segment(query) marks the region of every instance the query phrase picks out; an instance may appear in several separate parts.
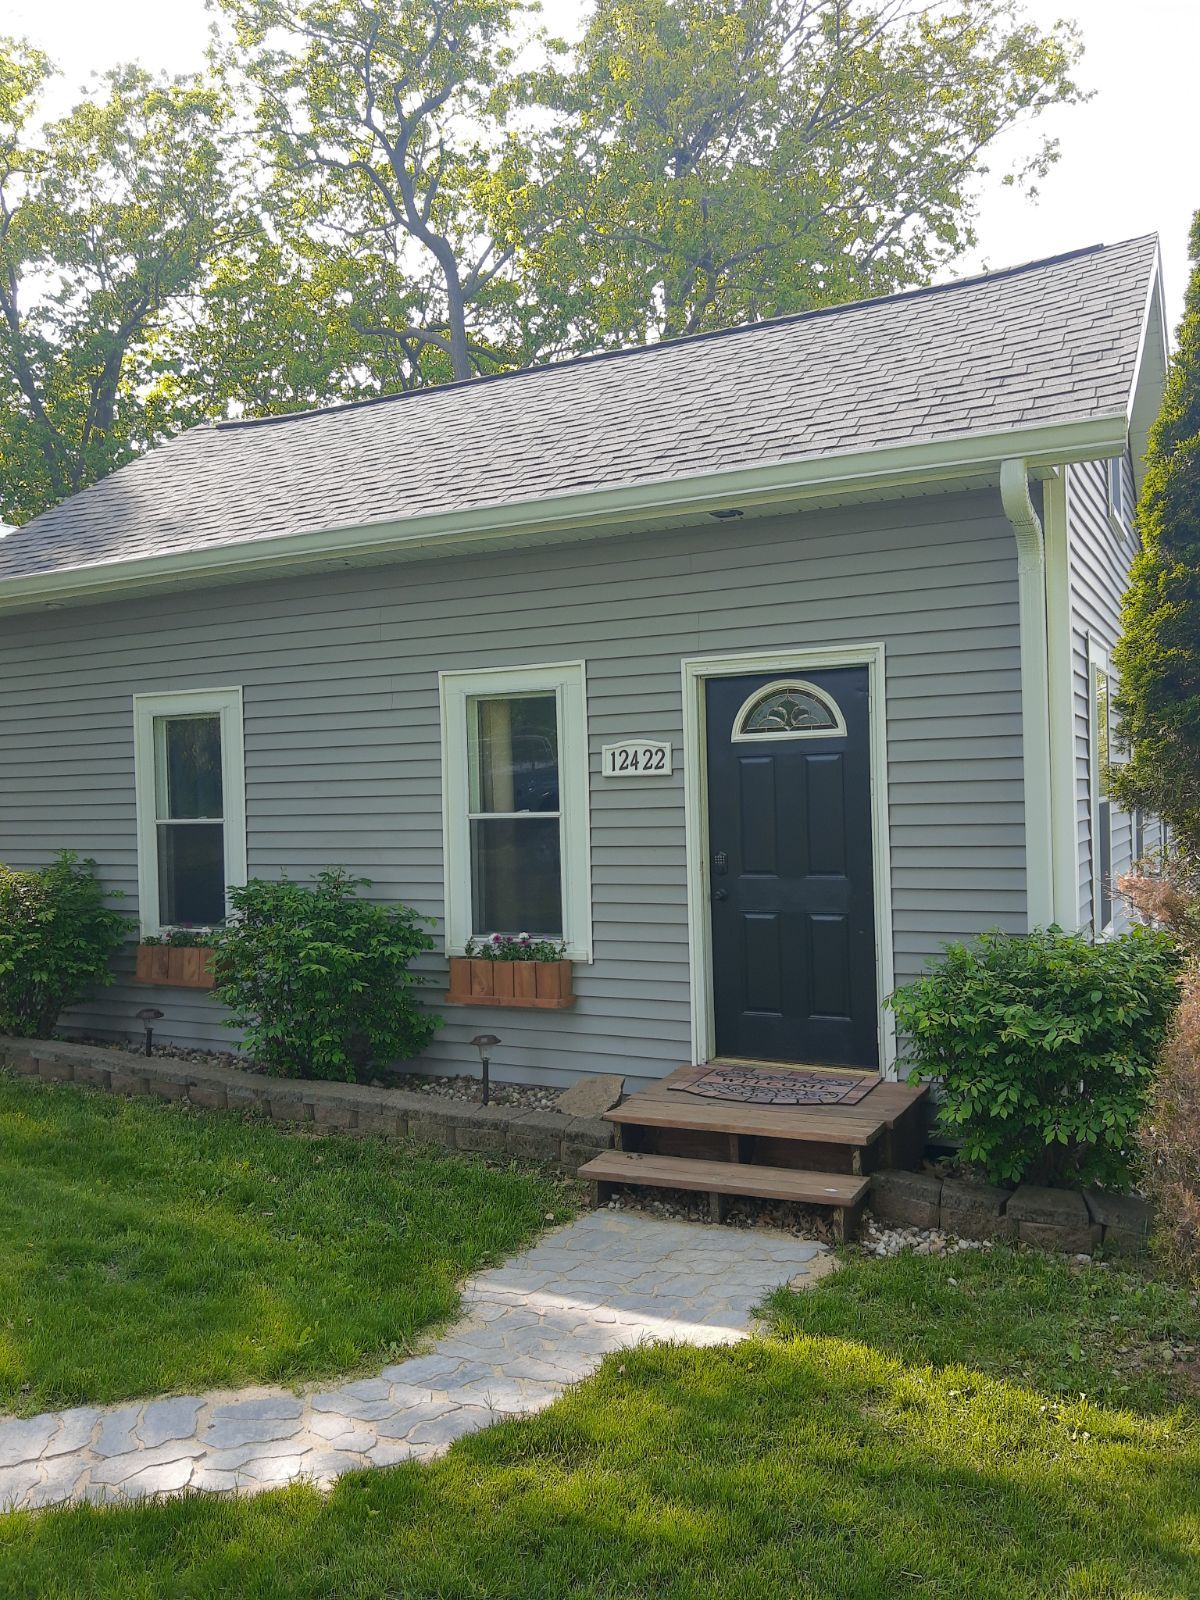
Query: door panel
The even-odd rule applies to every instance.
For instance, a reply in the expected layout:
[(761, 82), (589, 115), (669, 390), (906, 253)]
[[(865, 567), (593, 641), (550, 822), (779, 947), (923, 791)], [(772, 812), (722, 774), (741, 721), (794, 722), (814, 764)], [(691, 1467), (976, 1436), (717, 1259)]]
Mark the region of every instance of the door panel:
[[(709, 679), (706, 686), (707, 753), (713, 976), (718, 1054), (869, 1067), (878, 1065), (867, 668), (854, 667), (803, 674), (803, 684), (779, 674)], [(759, 693), (779, 685), (763, 713)]]

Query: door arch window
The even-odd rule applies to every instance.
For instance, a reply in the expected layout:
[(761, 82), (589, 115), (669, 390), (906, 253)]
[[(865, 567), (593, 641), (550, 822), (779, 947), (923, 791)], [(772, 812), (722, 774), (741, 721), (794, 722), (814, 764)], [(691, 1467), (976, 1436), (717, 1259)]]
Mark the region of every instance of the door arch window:
[(757, 690), (743, 703), (734, 720), (731, 738), (735, 742), (763, 739), (795, 739), (846, 736), (846, 725), (840, 709), (834, 701), (811, 683), (797, 678), (775, 682)]

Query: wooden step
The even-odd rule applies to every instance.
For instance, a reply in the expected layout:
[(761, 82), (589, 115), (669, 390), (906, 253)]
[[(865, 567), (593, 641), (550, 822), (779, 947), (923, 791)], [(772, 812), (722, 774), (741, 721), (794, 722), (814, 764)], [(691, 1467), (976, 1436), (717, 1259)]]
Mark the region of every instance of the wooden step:
[(614, 1184), (629, 1184), (708, 1193), (714, 1220), (721, 1220), (721, 1197), (738, 1196), (779, 1200), (832, 1209), (836, 1235), (843, 1240), (851, 1233), (870, 1187), (869, 1178), (745, 1163), (713, 1161), (613, 1150), (602, 1153), (581, 1168), (578, 1175), (592, 1183), (595, 1204), (603, 1204)]

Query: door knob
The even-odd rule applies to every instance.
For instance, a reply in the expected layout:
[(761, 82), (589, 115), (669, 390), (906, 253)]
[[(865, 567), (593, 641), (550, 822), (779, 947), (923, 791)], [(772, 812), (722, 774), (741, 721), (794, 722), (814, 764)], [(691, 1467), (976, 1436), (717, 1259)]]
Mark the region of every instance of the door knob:
[(713, 891), (713, 899), (716, 901), (724, 901), (728, 899), (728, 891), (723, 888), (718, 888)]

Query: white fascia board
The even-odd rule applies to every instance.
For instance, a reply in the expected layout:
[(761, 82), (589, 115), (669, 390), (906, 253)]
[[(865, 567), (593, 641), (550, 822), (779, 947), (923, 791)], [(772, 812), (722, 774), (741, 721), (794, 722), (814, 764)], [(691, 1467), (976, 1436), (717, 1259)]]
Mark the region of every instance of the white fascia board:
[(1169, 333), (1167, 328), (1160, 255), (1156, 252), (1155, 264), (1149, 284), (1133, 381), (1130, 388), (1127, 421), (1136, 492), (1140, 494), (1145, 471), (1145, 459), (1150, 431), (1160, 409), (1166, 384), (1169, 358)]
[(1083, 461), (1124, 451), (1127, 421), (1123, 413), (1078, 422), (1016, 428), (993, 434), (968, 434), (879, 449), (866, 449), (801, 461), (702, 473), (613, 488), (575, 492), (405, 519), (334, 527), (0, 581), (0, 611), (101, 598), (106, 595), (276, 573), (329, 561), (386, 560), (389, 555), (450, 550), (466, 545), (519, 543), (542, 535), (627, 528), (633, 519), (675, 517), (686, 521), (729, 506), (759, 510), (851, 489), (885, 490), (923, 483), (946, 483), (996, 470), (1004, 459), (1019, 457), (1034, 476), (1066, 461)]

